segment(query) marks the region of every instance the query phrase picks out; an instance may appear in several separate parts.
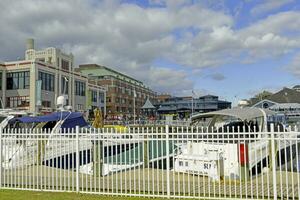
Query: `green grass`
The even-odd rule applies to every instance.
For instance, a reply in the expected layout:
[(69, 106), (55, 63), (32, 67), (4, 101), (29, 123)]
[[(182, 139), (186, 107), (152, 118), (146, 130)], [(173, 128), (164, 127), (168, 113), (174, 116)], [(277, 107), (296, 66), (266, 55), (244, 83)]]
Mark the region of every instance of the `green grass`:
[[(83, 194), (72, 193), (60, 192), (45, 192), (33, 191), (13, 190), (0, 190), (0, 200), (140, 200), (143, 198), (133, 197), (128, 197), (108, 196), (101, 195)], [(161, 200), (163, 199), (156, 198), (152, 200)]]

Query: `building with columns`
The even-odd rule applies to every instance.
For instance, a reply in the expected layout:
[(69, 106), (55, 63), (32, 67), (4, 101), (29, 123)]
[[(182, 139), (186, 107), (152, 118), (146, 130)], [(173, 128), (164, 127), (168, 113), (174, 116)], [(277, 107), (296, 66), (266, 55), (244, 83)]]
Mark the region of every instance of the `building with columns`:
[(34, 39), (28, 39), (26, 44), (25, 59), (16, 61), (6, 62), (0, 63), (1, 91), (2, 96), (1, 98), (3, 107), (8, 108), (13, 108), (19, 110), (26, 110), (33, 113), (46, 113), (56, 111), (56, 100), (58, 96), (63, 95), (67, 96), (67, 104), (71, 106), (74, 111), (86, 112), (91, 111), (97, 107), (101, 108), (104, 113), (105, 109), (106, 89), (95, 82), (91, 81), (84, 75), (75, 71), (74, 62), (74, 56), (71, 54), (67, 54), (56, 48), (51, 47), (41, 50), (36, 50), (34, 47)]

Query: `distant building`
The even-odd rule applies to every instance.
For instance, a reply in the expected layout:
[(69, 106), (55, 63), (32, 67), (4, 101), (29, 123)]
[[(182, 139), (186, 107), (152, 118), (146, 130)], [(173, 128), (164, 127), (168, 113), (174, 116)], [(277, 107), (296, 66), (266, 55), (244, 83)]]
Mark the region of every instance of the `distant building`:
[(218, 96), (209, 95), (205, 95), (198, 98), (194, 98), (192, 101), (192, 97), (173, 97), (162, 103), (156, 105), (158, 108), (157, 112), (160, 114), (176, 114), (180, 116), (181, 118), (188, 117), (189, 117), (192, 112), (196, 113), (197, 112), (201, 113), (219, 110), (229, 108), (231, 108), (231, 102), (221, 100), (220, 101)]
[(284, 88), (281, 90), (271, 95), (264, 99), (257, 99), (250, 101), (250, 102), (249, 106), (273, 110), (274, 111), (278, 114), (284, 116), (285, 119), (288, 124), (292, 124), (299, 123), (300, 117), (300, 92), (297, 90), (298, 86), (296, 86), (292, 89), (288, 88)]
[(300, 85), (295, 85), (292, 89), (298, 92), (300, 92)]
[(280, 104), (276, 104), (268, 108), (273, 111), (274, 111), (279, 114), (283, 114), (285, 117), (286, 122), (287, 122), (290, 124), (299, 124), (300, 122), (300, 104), (298, 103), (278, 103)]
[(160, 94), (156, 96), (156, 102), (158, 103), (162, 103), (166, 101), (172, 97), (170, 94)]
[(106, 97), (107, 113), (109, 118), (116, 118), (125, 116), (128, 117), (133, 117), (135, 107), (135, 113), (137, 117), (142, 114), (141, 108), (145, 103), (148, 97), (151, 102), (155, 102), (156, 97), (156, 93), (146, 86), (142, 82), (131, 77), (116, 71), (107, 67), (94, 64), (86, 64), (78, 66), (80, 67), (76, 71), (83, 74), (107, 89)]
[(67, 103), (72, 106), (73, 110), (85, 112), (99, 106), (105, 113), (105, 89), (96, 83), (90, 82), (87, 77), (74, 71), (74, 58), (72, 54), (67, 54), (56, 48), (50, 47), (43, 50), (35, 50), (33, 38), (32, 39), (27, 40), (27, 48), (25, 52), (25, 60), (22, 60), (0, 63), (1, 91), (3, 104), (5, 108), (12, 108), (20, 110), (26, 110), (33, 113), (44, 113), (56, 111), (56, 100), (59, 95), (66, 95), (68, 98)]
[(263, 99), (260, 99), (256, 98), (250, 99), (249, 106), (251, 107), (268, 108), (276, 104), (289, 103), (300, 103), (300, 92), (297, 92), (297, 90), (288, 88), (283, 88), (283, 89)]
[(242, 99), (244, 100), (240, 100), (238, 103), (238, 107), (247, 107), (249, 104), (248, 100)]

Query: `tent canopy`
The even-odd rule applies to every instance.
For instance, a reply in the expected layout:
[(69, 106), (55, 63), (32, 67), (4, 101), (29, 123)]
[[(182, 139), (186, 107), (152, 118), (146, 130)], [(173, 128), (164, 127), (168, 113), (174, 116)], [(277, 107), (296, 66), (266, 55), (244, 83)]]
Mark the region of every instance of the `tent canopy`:
[(51, 122), (56, 121), (65, 120), (61, 127), (62, 128), (75, 128), (76, 126), (83, 127), (88, 125), (84, 118), (83, 117), (82, 113), (76, 112), (54, 112), (48, 115), (32, 117), (30, 116), (26, 116), (18, 118), (15, 118), (9, 121), (11, 124), (16, 122), (27, 123), (32, 123)]

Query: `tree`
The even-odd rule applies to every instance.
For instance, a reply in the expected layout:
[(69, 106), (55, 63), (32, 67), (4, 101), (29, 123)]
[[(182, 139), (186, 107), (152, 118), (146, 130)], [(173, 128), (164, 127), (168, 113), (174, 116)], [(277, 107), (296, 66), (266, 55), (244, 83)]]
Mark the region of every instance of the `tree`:
[(256, 95), (255, 94), (255, 98), (259, 99), (260, 100), (266, 99), (267, 98), (273, 94), (274, 93), (272, 93), (268, 91), (264, 91), (260, 93)]

